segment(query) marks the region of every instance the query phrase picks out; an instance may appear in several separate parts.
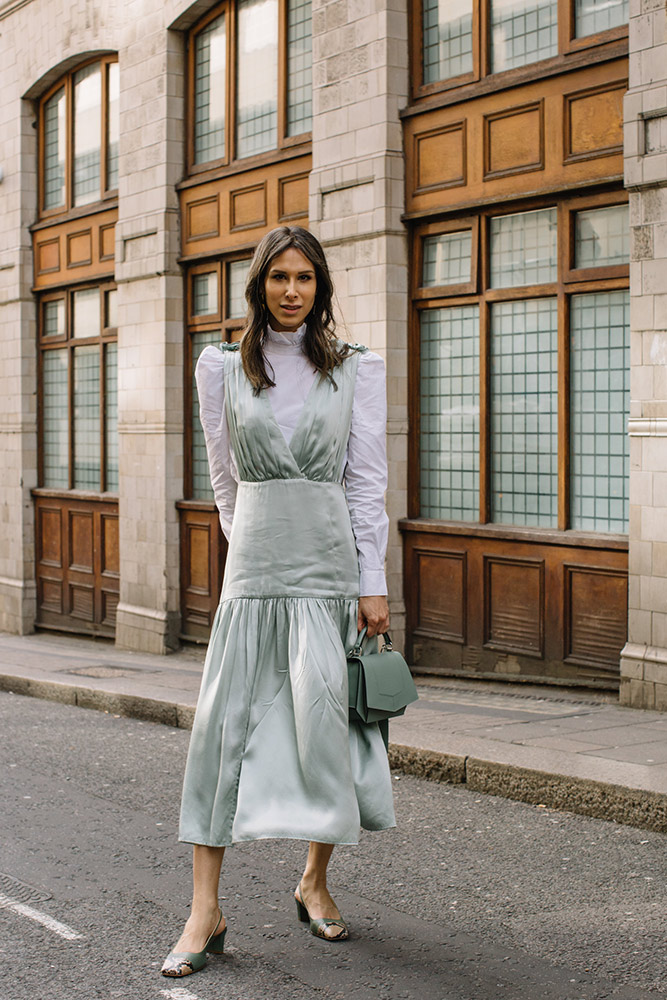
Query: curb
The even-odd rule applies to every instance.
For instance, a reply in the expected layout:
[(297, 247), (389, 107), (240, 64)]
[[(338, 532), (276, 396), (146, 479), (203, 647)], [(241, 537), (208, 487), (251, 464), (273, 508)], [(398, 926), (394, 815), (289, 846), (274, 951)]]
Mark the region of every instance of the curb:
[[(592, 817), (667, 834), (667, 795), (592, 780), (557, 774), (460, 755), (442, 753), (390, 742), (389, 763), (392, 769), (430, 781), (464, 785), (472, 791), (498, 796), (535, 805)], [(0, 691), (48, 700), (188, 730), (192, 728), (195, 710), (193, 706), (175, 704), (148, 697), (110, 692), (82, 686), (4, 674), (0, 674)]]
[(389, 743), (389, 760), (391, 768), (424, 779), (465, 785), (472, 791), (493, 795), (544, 807), (578, 814), (667, 834), (667, 795), (593, 780), (529, 769), (517, 765), (505, 764), (452, 754), (440, 753)]
[(126, 717), (133, 718), (188, 730), (192, 728), (195, 710), (193, 706), (181, 705), (147, 697), (107, 691), (59, 682), (39, 680), (12, 675), (0, 674), (0, 691), (48, 700)]

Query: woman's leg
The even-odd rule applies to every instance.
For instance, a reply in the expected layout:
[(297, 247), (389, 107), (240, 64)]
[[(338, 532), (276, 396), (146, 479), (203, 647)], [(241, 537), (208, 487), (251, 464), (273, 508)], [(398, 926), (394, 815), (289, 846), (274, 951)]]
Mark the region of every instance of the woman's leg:
[[(307, 862), (300, 884), (301, 897), (311, 919), (324, 918), (341, 920), (341, 915), (327, 888), (327, 867), (335, 845), (316, 842), (310, 842)], [(340, 934), (340, 928), (334, 926), (322, 935), (336, 939)]]
[[(182, 935), (174, 949), (175, 952), (198, 952), (202, 950), (208, 938), (215, 929), (219, 919), (218, 888), (221, 865), (225, 849), (194, 844), (193, 853), (193, 896), (190, 916), (187, 921)], [(219, 927), (220, 932), (225, 926), (224, 920)]]

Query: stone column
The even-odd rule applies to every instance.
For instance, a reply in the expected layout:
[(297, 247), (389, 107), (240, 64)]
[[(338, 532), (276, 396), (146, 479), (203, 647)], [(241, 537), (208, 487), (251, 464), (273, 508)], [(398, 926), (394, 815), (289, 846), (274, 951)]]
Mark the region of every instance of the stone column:
[(391, 522), (387, 562), (387, 572), (393, 632), (400, 643), (404, 627), (402, 544), (396, 521), (407, 513), (407, 340), (408, 298), (407, 237), (400, 217), (404, 206), (404, 167), (399, 109), (407, 102), (408, 74), (407, 20), (404, 3), (393, 0), (313, 0), (313, 165), (310, 183), (309, 219), (311, 228), (324, 245), (333, 274), (337, 295), (341, 338), (361, 342), (386, 360), (389, 411), (388, 430), (389, 481), (387, 507)]
[(631, 454), (630, 486), (629, 621), (628, 641), (621, 655), (621, 704), (667, 711), (667, 7), (666, 0), (630, 0), (630, 88), (625, 99), (625, 181), (630, 193), (630, 219), (632, 242), (630, 273), (631, 315), (631, 405), (629, 426)]
[(34, 507), (30, 492), (37, 483), (36, 371), (36, 307), (31, 289), (33, 280), (31, 239), (28, 227), (35, 220), (37, 200), (37, 148), (33, 108), (29, 100), (22, 100), (22, 88), (26, 88), (25, 60), (21, 51), (21, 25), (6, 16), (2, 21), (3, 57), (0, 73), (0, 117), (3, 135), (0, 190), (0, 210), (4, 237), (0, 254), (0, 451), (2, 457), (2, 474), (0, 478), (0, 629), (22, 635), (33, 631), (36, 608), (34, 532)]
[(116, 238), (116, 273), (119, 291), (119, 409), (120, 599), (117, 612), (116, 644), (147, 652), (165, 653), (177, 646), (179, 625), (179, 524), (174, 501), (182, 497), (184, 408), (183, 389), (183, 278), (177, 262), (179, 250), (178, 200), (175, 186), (183, 172), (183, 98), (184, 60), (180, 36), (166, 30), (162, 11), (146, 16), (143, 2), (130, 2), (125, 21), (127, 27), (120, 54), (121, 102), (119, 216)]

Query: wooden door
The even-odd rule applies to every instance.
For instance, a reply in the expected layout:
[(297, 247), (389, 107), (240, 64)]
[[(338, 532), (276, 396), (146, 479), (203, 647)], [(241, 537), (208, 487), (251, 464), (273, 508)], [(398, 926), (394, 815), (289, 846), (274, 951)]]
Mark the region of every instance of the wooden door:
[(35, 498), (36, 534), (37, 624), (61, 630), (114, 637), (115, 623), (119, 587), (118, 502), (92, 498), (71, 499), (41, 490)]

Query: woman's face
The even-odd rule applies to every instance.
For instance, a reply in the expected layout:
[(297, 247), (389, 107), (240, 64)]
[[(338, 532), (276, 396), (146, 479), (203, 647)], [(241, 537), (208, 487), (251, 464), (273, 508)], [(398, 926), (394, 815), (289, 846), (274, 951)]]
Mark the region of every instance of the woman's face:
[(302, 253), (292, 246), (272, 259), (266, 274), (264, 287), (266, 304), (271, 315), (271, 327), (277, 331), (288, 332), (297, 330), (305, 320), (313, 307), (317, 286), (314, 266)]

